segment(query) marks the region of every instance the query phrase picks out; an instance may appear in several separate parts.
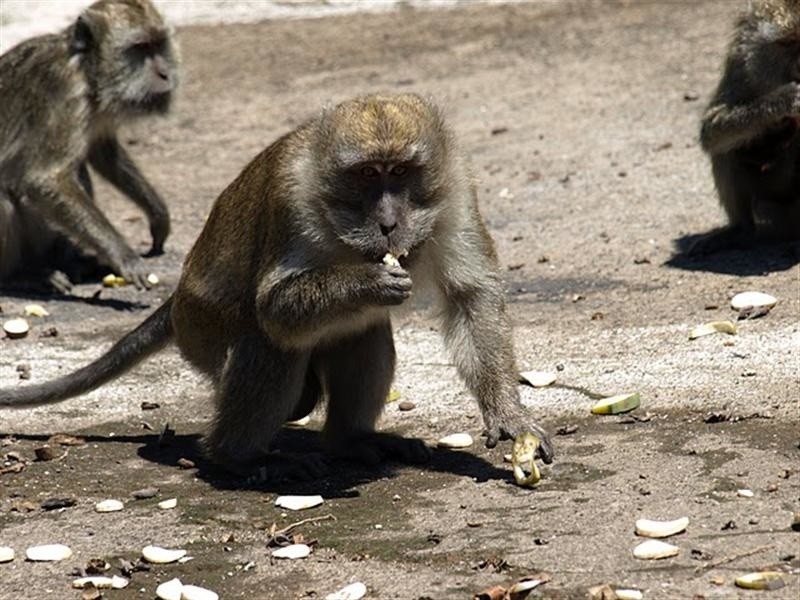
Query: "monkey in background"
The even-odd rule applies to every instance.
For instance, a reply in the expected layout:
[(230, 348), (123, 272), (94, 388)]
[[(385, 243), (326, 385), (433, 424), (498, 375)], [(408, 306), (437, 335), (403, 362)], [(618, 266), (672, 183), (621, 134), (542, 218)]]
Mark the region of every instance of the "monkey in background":
[(216, 415), (204, 442), (211, 459), (239, 473), (296, 478), (316, 477), (325, 469), (321, 461), (307, 455), (273, 454), (270, 442), (285, 421), (306, 415), (325, 397), (328, 405), (323, 437), (334, 454), (371, 464), (387, 458), (417, 463), (430, 454), (422, 441), (374, 431), (394, 374), (395, 358), (390, 309), (410, 298), (414, 280), (428, 280), (441, 303), (443, 332), (458, 371), (482, 409), (487, 447), (529, 431), (541, 438), (540, 455), (548, 463), (554, 458), (548, 434), (529, 417), (519, 398), (511, 331), (494, 247), (478, 208), (476, 192), (466, 165), (438, 108), (416, 95), (367, 95), (342, 103), (280, 138), (256, 157), (218, 198), (198, 239), (187, 258), (176, 291), (158, 310), (97, 360), (73, 373), (43, 384), (0, 390), (0, 407), (38, 406), (87, 392), (117, 376), (173, 339), (184, 357), (213, 383)]
[(70, 27), (58, 34), (45, 35), (22, 42), (0, 57), (0, 283), (21, 271), (45, 266), (52, 286), (65, 293), (72, 283), (62, 274), (47, 266), (55, 248), (66, 244), (97, 256), (98, 262), (139, 287), (149, 287), (147, 266), (95, 204), (88, 165), (144, 210), (149, 222), (153, 245), (150, 254), (160, 254), (170, 230), (170, 217), (165, 203), (141, 173), (117, 138), (117, 128), (136, 117), (167, 113), (178, 81), (177, 58), (171, 37), (161, 17), (149, 0), (99, 0), (84, 10)]
[(762, 0), (754, 2), (738, 21), (717, 89), (702, 119), (700, 138), (703, 149), (710, 155), (713, 174), (720, 201), (728, 217), (729, 225), (700, 239), (689, 252), (696, 254), (710, 253), (724, 248), (746, 246), (761, 240), (800, 240), (800, 0)]

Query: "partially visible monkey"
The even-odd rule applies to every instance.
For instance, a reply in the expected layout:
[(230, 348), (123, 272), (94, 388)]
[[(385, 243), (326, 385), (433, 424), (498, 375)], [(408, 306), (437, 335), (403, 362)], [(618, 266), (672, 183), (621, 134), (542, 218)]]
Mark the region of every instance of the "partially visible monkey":
[[(482, 408), (488, 448), (528, 430), (541, 437), (541, 457), (548, 462), (554, 458), (550, 438), (527, 414), (519, 399), (511, 332), (493, 244), (478, 209), (476, 193), (465, 163), (437, 107), (415, 95), (372, 95), (348, 100), (279, 139), (256, 157), (219, 197), (203, 230), (189, 254), (176, 291), (153, 315), (96, 361), (73, 373), (41, 385), (0, 390), (0, 406), (17, 407), (53, 403), (88, 391), (117, 376), (174, 338), (183, 356), (213, 382), (217, 414), (204, 443), (214, 461), (244, 472), (257, 465), (270, 475), (316, 476), (319, 463), (270, 454), (270, 442), (284, 421), (305, 415), (325, 396), (329, 405), (323, 436), (334, 453), (370, 463), (389, 457), (415, 462), (427, 458), (429, 452), (422, 442), (374, 431), (394, 374), (395, 356), (390, 318), (391, 308), (410, 298), (413, 278), (428, 273), (441, 300), (444, 336), (459, 372)], [(381, 262), (387, 252), (401, 259), (404, 267)]]
[(718, 87), (702, 119), (700, 139), (703, 148), (711, 157), (713, 174), (720, 201), (728, 217), (728, 226), (700, 239), (692, 249), (692, 253), (706, 253), (729, 247), (746, 246), (758, 240), (783, 240), (800, 239), (800, 86), (800, 0), (762, 0), (753, 3), (738, 21)]
[[(149, 0), (99, 0), (83, 11), (74, 23), (61, 33), (37, 37), (21, 43), (0, 57), (0, 282), (19, 271), (47, 261), (56, 239), (66, 237), (75, 247), (96, 254), (99, 262), (139, 287), (149, 287), (147, 266), (96, 206), (87, 164), (135, 202), (147, 214), (152, 238), (152, 254), (160, 254), (170, 230), (169, 212), (163, 200), (141, 173), (115, 135), (119, 125), (136, 117), (167, 112), (177, 83), (177, 61), (171, 38), (161, 17)], [(68, 290), (70, 283), (62, 279), (61, 291)]]

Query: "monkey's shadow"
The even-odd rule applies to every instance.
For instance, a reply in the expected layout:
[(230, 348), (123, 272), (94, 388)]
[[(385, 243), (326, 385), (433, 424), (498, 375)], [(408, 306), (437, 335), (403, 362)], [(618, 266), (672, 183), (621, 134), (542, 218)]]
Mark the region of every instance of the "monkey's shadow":
[[(158, 436), (147, 436), (147, 441), (138, 451), (139, 456), (153, 462), (175, 467), (179, 458), (188, 458), (196, 464), (198, 477), (218, 489), (229, 490), (255, 490), (272, 493), (287, 494), (320, 494), (328, 498), (350, 497), (359, 496), (357, 486), (396, 476), (403, 469), (430, 472), (444, 472), (472, 478), (478, 481), (504, 480), (513, 485), (513, 478), (509, 470), (499, 469), (484, 459), (469, 453), (437, 448), (432, 448), (432, 458), (427, 462), (411, 466), (388, 461), (376, 466), (366, 466), (350, 461), (329, 459), (329, 473), (311, 481), (275, 481), (255, 482), (232, 475), (207, 460), (201, 451), (199, 434), (172, 437), (170, 440), (159, 442)], [(275, 445), (282, 452), (299, 454), (323, 451), (320, 435), (317, 431), (284, 429), (275, 437)]]
[(743, 276), (759, 275), (769, 272), (787, 271), (800, 263), (800, 242), (763, 243), (756, 244), (748, 248), (724, 250), (705, 256), (689, 256), (688, 251), (696, 241), (706, 236), (707, 232), (702, 234), (688, 234), (673, 240), (677, 252), (663, 265), (689, 271), (700, 271)]
[(40, 288), (15, 287), (14, 285), (0, 285), (0, 295), (10, 298), (25, 300), (56, 301), (70, 303), (78, 303), (107, 308), (118, 311), (130, 312), (143, 310), (149, 308), (150, 304), (137, 301), (132, 301), (115, 298), (103, 298), (95, 295), (87, 297), (61, 293), (53, 291), (44, 291)]
[[(431, 459), (427, 462), (411, 466), (395, 462), (386, 462), (376, 466), (362, 466), (354, 462), (330, 459), (328, 474), (312, 481), (277, 481), (255, 482), (233, 475), (207, 460), (202, 452), (199, 434), (171, 435), (148, 434), (144, 435), (116, 435), (112, 437), (103, 435), (79, 434), (89, 444), (138, 444), (137, 454), (142, 458), (151, 462), (179, 469), (178, 459), (190, 459), (197, 470), (196, 476), (215, 488), (222, 490), (251, 490), (283, 494), (320, 494), (328, 498), (354, 497), (359, 495), (358, 486), (379, 480), (394, 477), (403, 469), (412, 469), (416, 471), (448, 473), (471, 478), (479, 482), (491, 480), (505, 481), (513, 486), (513, 477), (510, 470), (498, 468), (483, 458), (467, 452), (433, 448)], [(275, 437), (276, 445), (284, 452), (308, 453), (323, 450), (319, 433), (314, 431), (284, 429)], [(0, 439), (7, 437), (36, 442), (46, 442), (51, 434), (26, 434), (10, 432), (0, 432)]]

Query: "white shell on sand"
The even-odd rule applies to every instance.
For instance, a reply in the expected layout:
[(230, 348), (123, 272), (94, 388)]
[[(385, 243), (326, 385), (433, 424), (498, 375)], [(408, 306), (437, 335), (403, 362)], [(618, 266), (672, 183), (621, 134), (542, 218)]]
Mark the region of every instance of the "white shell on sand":
[(310, 495), (306, 496), (294, 495), (289, 495), (285, 496), (279, 496), (275, 501), (275, 506), (296, 511), (315, 507), (321, 505), (324, 501), (321, 495)]
[(15, 552), (12, 547), (0, 546), (0, 563), (10, 562), (10, 561), (14, 560), (15, 556)]
[(183, 585), (181, 592), (181, 600), (218, 600), (219, 596), (215, 592), (198, 586), (190, 585)]
[(181, 600), (181, 593), (184, 586), (178, 578), (177, 578), (161, 583), (156, 590), (156, 596), (162, 600)]
[(634, 557), (641, 559), (658, 559), (670, 557), (679, 554), (681, 548), (658, 540), (651, 539), (640, 544), (634, 548), (633, 553)]
[(756, 291), (749, 291), (736, 294), (731, 300), (731, 308), (738, 311), (751, 307), (756, 308), (764, 307), (771, 308), (777, 304), (778, 300), (774, 296), (764, 293)]
[(361, 582), (356, 582), (346, 586), (335, 592), (329, 594), (325, 596), (325, 600), (359, 600), (365, 596), (367, 592), (366, 586)]
[(683, 517), (678, 519), (669, 521), (658, 521), (646, 519), (640, 519), (636, 521), (635, 528), (637, 535), (652, 538), (664, 538), (682, 532), (688, 527), (689, 521), (688, 517)]
[(112, 577), (100, 576), (90, 576), (77, 579), (72, 582), (72, 587), (78, 589), (82, 589), (91, 583), (96, 589), (124, 589), (129, 583), (128, 579), (114, 575)]
[(165, 564), (175, 562), (186, 555), (188, 551), (181, 549), (167, 549), (155, 546), (146, 546), (142, 551), (142, 555), (145, 560), (151, 563), (160, 564)]
[(438, 440), (437, 445), (438, 447), (456, 449), (469, 447), (473, 445), (473, 438), (467, 433), (454, 433), (446, 436)]
[(165, 510), (172, 509), (177, 506), (177, 498), (171, 498), (162, 501), (157, 504), (158, 508)]
[(21, 318), (15, 318), (7, 321), (3, 324), (3, 328), (7, 336), (12, 339), (17, 339), (25, 337), (29, 331), (29, 326), (26, 320)]
[(101, 513), (120, 511), (124, 509), (124, 505), (121, 501), (113, 499), (108, 499), (99, 502), (95, 504), (95, 511)]
[(273, 550), (272, 555), (274, 558), (289, 559), (298, 559), (305, 558), (311, 554), (311, 548), (305, 544), (294, 544)]
[(525, 371), (520, 373), (520, 377), (526, 382), (535, 387), (546, 387), (551, 385), (556, 382), (557, 377), (554, 373), (539, 371)]
[(58, 561), (66, 559), (72, 556), (73, 552), (68, 546), (60, 544), (51, 544), (29, 547), (26, 551), (26, 556), (29, 561)]

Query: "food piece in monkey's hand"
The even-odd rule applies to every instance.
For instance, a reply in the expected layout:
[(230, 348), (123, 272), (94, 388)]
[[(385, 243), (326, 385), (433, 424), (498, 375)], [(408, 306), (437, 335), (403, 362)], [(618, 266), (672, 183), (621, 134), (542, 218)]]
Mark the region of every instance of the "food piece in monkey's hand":
[(383, 258), (382, 261), (384, 265), (388, 266), (401, 267), (400, 263), (398, 259), (395, 255), (388, 251)]
[(527, 432), (516, 437), (512, 447), (512, 463), (514, 478), (518, 485), (525, 486), (534, 486), (540, 481), (541, 475), (535, 462), (536, 454), (541, 442), (534, 434)]

